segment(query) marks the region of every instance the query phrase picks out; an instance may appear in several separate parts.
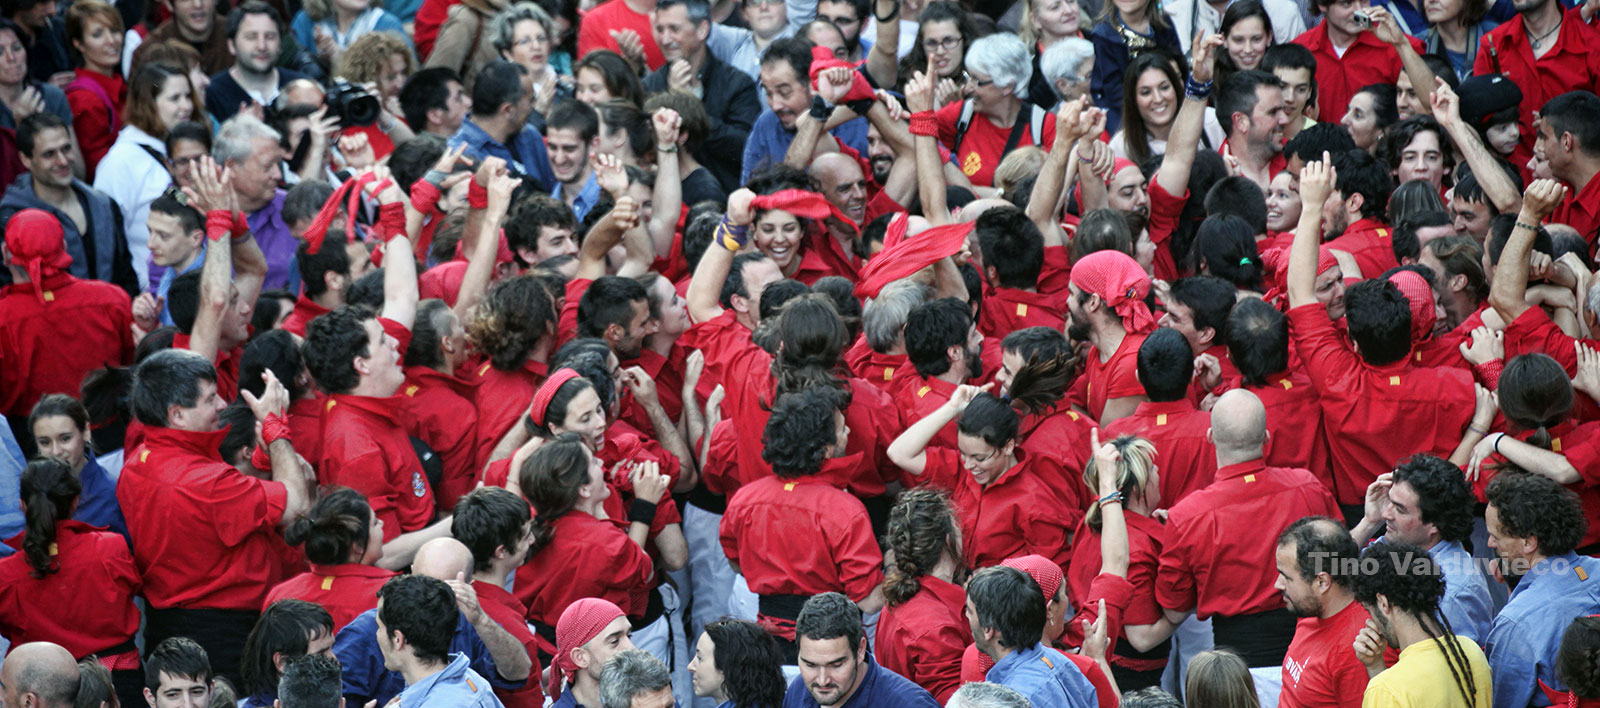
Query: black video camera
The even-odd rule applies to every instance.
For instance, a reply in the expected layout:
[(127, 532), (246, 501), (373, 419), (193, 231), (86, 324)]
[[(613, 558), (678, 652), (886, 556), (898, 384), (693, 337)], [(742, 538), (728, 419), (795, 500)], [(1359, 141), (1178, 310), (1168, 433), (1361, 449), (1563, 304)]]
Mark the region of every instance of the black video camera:
[(381, 106), (377, 97), (363, 87), (349, 82), (341, 78), (333, 81), (327, 93), (325, 102), (330, 113), (338, 117), (342, 127), (371, 125), (377, 120)]

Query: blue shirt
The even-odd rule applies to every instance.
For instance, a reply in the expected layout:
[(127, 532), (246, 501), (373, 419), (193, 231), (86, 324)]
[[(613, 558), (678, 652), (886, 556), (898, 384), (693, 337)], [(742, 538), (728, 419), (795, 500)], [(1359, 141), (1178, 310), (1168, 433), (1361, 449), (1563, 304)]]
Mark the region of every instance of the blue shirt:
[[(600, 192), (596, 176), (591, 173), (588, 179), (578, 193), (571, 206), (578, 222), (582, 222), (599, 200)], [(558, 184), (551, 190), (551, 196), (559, 200), (564, 200), (562, 192), (562, 185)]]
[[(26, 466), (26, 461), (5, 416), (0, 415), (0, 538), (10, 538), (23, 531), (25, 526), (25, 520), (20, 508), (20, 477)], [(16, 549), (0, 550), (0, 556), (8, 555)], [(0, 549), (8, 548), (0, 544)]]
[(569, 684), (562, 692), (560, 696), (554, 701), (550, 708), (586, 708), (577, 702)]
[[(869, 651), (863, 677), (854, 695), (836, 708), (940, 708), (938, 703), (927, 691), (896, 673), (877, 664)], [(784, 697), (783, 708), (821, 708), (807, 688), (803, 677), (797, 677), (789, 686)]]
[[(376, 700), (381, 707), (406, 688), (402, 674), (385, 669), (383, 656), (377, 642), (377, 609), (371, 609), (359, 615), (337, 633), (333, 650), (341, 666), (343, 691), (349, 705), (363, 705), (370, 700)], [(458, 617), (458, 625), (450, 647), (451, 655), (465, 654), (477, 675), (491, 677), (490, 686), (507, 689), (522, 688), (524, 681), (504, 681), (498, 675), (493, 660), (484, 644), (465, 617)]]
[(1458, 542), (1440, 541), (1428, 553), (1440, 567), (1446, 585), (1445, 594), (1440, 603), (1440, 609), (1455, 634), (1467, 637), (1481, 645), (1489, 634), (1494, 615), (1488, 585), (1477, 560)]
[(471, 115), (463, 121), (457, 133), (448, 140), (449, 147), (454, 148), (464, 143), (468, 146), (464, 154), (478, 161), (487, 156), (499, 157), (506, 161), (509, 170), (516, 176), (532, 179), (543, 190), (548, 191), (556, 188), (557, 182), (550, 166), (544, 138), (535, 128), (524, 124), (508, 146), (499, 142), (474, 123)]
[(180, 273), (172, 269), (165, 269), (157, 286), (155, 293), (161, 302), (161, 310), (159, 314), (159, 320), (163, 326), (171, 326), (175, 324), (171, 316), (167, 300), (171, 285), (177, 276), (203, 267), (207, 245), (203, 242), (198, 254), (192, 263)]
[(1097, 699), (1094, 687), (1080, 669), (1060, 653), (1037, 643), (1030, 648), (1014, 651), (1003, 658), (992, 667), (986, 676), (987, 681), (1004, 685), (1017, 691), (1028, 698), (1032, 708), (1096, 708)]
[(1524, 575), (1495, 620), (1483, 647), (1492, 672), (1494, 708), (1524, 708), (1530, 705), (1549, 705), (1549, 701), (1536, 685), (1539, 680), (1555, 688), (1565, 688), (1555, 677), (1555, 661), (1563, 635), (1574, 618), (1600, 613), (1600, 559), (1570, 553), (1545, 558)]
[(118, 478), (112, 475), (100, 465), (91, 455), (79, 475), (81, 490), (73, 519), (92, 526), (106, 528), (127, 537), (129, 532), (117, 498)]
[[(785, 129), (776, 114), (765, 110), (756, 120), (751, 130), (744, 152), (740, 180), (741, 184), (747, 182), (752, 173), (766, 167), (782, 163), (785, 155), (796, 134), (793, 130)], [(850, 146), (863, 156), (868, 154), (867, 140), (868, 124), (865, 118), (857, 118), (840, 125), (829, 132), (839, 141)]]
[(452, 653), (450, 662), (442, 671), (426, 677), (407, 687), (400, 694), (400, 706), (410, 706), (484, 708), (503, 708), (502, 704), (494, 694), (486, 680), (469, 667), (469, 660), (464, 654)]

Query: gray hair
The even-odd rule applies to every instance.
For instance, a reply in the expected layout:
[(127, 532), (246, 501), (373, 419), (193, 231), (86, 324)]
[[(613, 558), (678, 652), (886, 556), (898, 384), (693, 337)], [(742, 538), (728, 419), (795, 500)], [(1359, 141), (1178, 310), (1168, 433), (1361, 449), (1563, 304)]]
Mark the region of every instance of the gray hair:
[(1586, 290), (1584, 303), (1590, 312), (1600, 318), (1600, 279), (1595, 279)]
[(657, 12), (675, 5), (680, 5), (684, 6), (687, 16), (692, 25), (697, 26), (701, 23), (710, 21), (710, 3), (706, 0), (657, 0)]
[(872, 350), (882, 353), (890, 351), (898, 342), (911, 310), (928, 300), (932, 294), (931, 288), (910, 279), (902, 279), (891, 282), (882, 289), (877, 297), (871, 299), (863, 306), (862, 321), (862, 332)]
[(648, 652), (636, 648), (617, 653), (604, 664), (599, 681), (599, 694), (602, 708), (630, 708), (635, 697), (644, 694), (671, 688), (671, 677), (667, 666)]
[(1030, 708), (1030, 701), (1019, 692), (1002, 684), (986, 682), (973, 682), (964, 684), (953, 693), (946, 704), (947, 708)]
[(523, 1), (512, 4), (505, 10), (494, 16), (490, 26), (490, 45), (500, 54), (510, 51), (513, 45), (515, 28), (518, 23), (525, 21), (536, 21), (545, 31), (548, 43), (554, 43), (556, 35), (555, 26), (551, 17), (540, 7), (532, 2)]
[(1012, 88), (1016, 97), (1027, 99), (1027, 89), (1032, 73), (1031, 59), (1026, 46), (1019, 37), (1010, 33), (996, 33), (973, 42), (967, 50), (965, 64), (968, 70), (979, 71), (990, 75), (995, 84)]
[(262, 121), (248, 114), (240, 113), (229, 119), (221, 125), (213, 140), (213, 158), (220, 165), (225, 165), (228, 161), (243, 161), (255, 152), (254, 141), (259, 138), (269, 139), (276, 144), (281, 140), (280, 134)]
[(1077, 68), (1086, 60), (1094, 60), (1094, 46), (1089, 40), (1075, 37), (1057, 41), (1040, 56), (1040, 73), (1049, 81), (1053, 89), (1057, 81), (1075, 75)]

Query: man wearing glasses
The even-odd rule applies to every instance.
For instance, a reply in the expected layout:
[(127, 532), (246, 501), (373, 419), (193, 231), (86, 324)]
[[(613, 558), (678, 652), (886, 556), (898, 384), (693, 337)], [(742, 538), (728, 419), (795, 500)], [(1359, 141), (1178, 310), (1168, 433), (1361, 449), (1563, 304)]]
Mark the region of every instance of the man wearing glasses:
[[(716, 58), (746, 74), (754, 81), (760, 82), (761, 58), (768, 46), (779, 39), (795, 36), (799, 29), (816, 16), (816, 0), (741, 0), (740, 13), (748, 29), (712, 23), (707, 45)], [(765, 103), (764, 91), (760, 98)]]

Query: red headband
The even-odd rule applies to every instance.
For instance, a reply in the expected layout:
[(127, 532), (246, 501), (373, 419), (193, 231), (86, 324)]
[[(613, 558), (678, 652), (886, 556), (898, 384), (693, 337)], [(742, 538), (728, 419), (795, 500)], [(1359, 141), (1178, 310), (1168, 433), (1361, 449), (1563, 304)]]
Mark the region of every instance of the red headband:
[(852, 70), (852, 84), (850, 89), (840, 102), (846, 103), (858, 100), (873, 100), (876, 96), (873, 88), (864, 75), (857, 71), (858, 65), (837, 58), (829, 48), (815, 45), (812, 49), (812, 60), (809, 73), (813, 90), (817, 89), (819, 75), (824, 71), (835, 68), (847, 68)]
[(822, 195), (811, 191), (795, 189), (789, 189), (776, 192), (770, 195), (758, 196), (751, 201), (752, 211), (775, 209), (787, 212), (799, 217), (821, 220), (833, 215), (855, 229), (859, 227), (856, 222), (845, 215)]
[(1002, 561), (1000, 565), (1024, 572), (1031, 576), (1039, 585), (1047, 602), (1055, 598), (1062, 582), (1063, 577), (1060, 567), (1048, 559), (1036, 554), (1010, 558)]
[(530, 417), (535, 426), (542, 427), (546, 425), (546, 414), (551, 401), (560, 388), (569, 381), (580, 377), (579, 373), (569, 368), (562, 368), (549, 376), (536, 392), (532, 402)]

